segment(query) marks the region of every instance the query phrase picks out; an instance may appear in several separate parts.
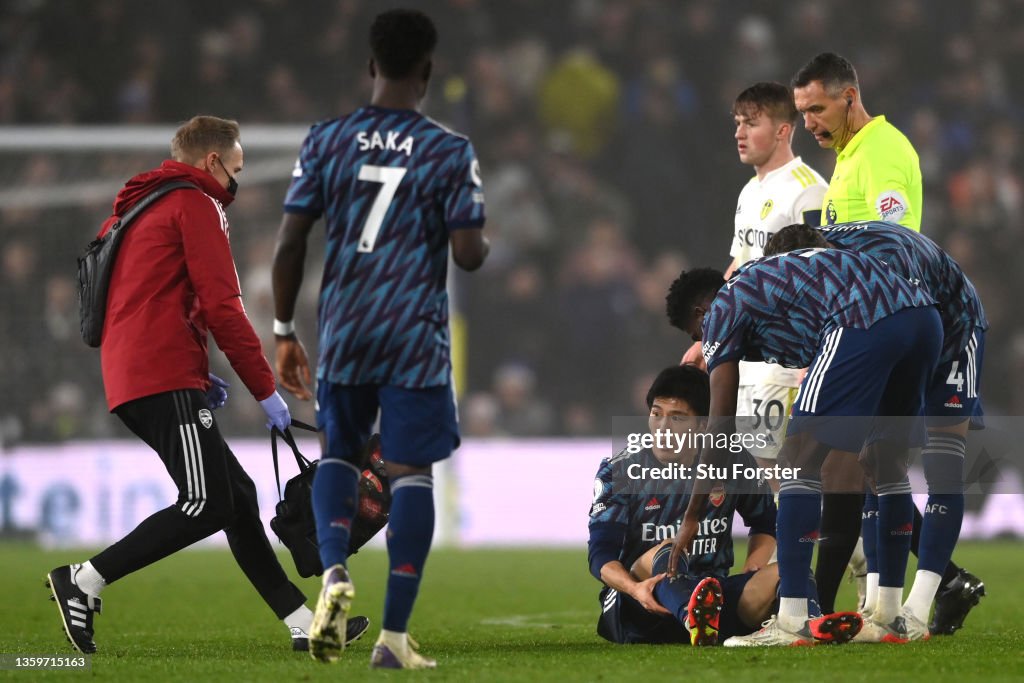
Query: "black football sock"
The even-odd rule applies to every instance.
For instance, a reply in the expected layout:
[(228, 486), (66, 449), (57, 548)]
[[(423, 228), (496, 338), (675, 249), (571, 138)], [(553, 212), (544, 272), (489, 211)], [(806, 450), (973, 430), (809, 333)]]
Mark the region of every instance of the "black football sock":
[(863, 493), (827, 493), (823, 495), (820, 537), (815, 575), (821, 609), (824, 614), (835, 612), (835, 601), (841, 581), (860, 535), (861, 527), (861, 513), (864, 501)]

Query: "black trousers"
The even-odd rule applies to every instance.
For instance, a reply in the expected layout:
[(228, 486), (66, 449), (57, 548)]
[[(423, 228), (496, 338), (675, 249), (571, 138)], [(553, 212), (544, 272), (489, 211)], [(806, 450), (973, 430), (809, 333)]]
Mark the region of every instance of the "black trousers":
[(151, 515), (126, 536), (91, 559), (92, 564), (109, 584), (219, 531), (224, 530), (236, 561), (260, 595), (279, 618), (283, 618), (305, 603), (305, 596), (290, 582), (272, 549), (259, 516), (256, 488), (225, 442), (202, 392), (195, 390), (176, 390), (132, 401), (117, 408), (115, 413), (131, 431), (157, 452), (178, 489), (178, 498), (174, 504)]

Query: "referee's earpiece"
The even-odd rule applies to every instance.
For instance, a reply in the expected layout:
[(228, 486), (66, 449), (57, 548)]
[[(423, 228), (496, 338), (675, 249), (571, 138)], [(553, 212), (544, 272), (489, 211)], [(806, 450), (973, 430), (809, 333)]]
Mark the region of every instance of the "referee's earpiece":
[(849, 109), (852, 105), (852, 97), (847, 97), (846, 100), (848, 107)]

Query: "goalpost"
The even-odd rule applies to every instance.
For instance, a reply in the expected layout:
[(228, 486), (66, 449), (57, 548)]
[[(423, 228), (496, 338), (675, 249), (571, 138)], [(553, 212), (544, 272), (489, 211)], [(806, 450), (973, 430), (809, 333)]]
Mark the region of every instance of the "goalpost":
[[(0, 209), (41, 209), (109, 203), (124, 181), (133, 174), (156, 165), (169, 154), (170, 141), (176, 129), (175, 125), (146, 125), (142, 126), (0, 126), (0, 173), (4, 183), (0, 187)], [(246, 163), (244, 179), (247, 185), (286, 184), (308, 126), (287, 126), (255, 125), (243, 127), (242, 138)]]

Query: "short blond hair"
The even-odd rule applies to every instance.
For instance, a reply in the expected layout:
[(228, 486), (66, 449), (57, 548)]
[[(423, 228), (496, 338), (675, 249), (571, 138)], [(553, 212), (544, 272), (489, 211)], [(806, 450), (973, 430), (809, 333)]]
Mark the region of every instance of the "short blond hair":
[(236, 121), (205, 115), (200, 115), (194, 117), (177, 129), (171, 143), (171, 155), (174, 160), (184, 163), (193, 163), (211, 151), (227, 154), (240, 139), (240, 127)]

